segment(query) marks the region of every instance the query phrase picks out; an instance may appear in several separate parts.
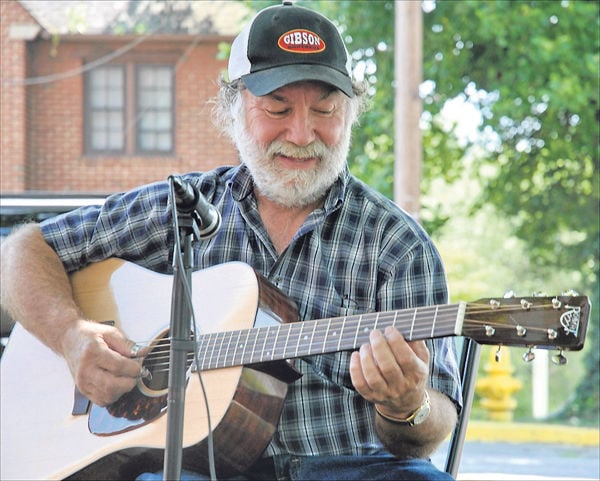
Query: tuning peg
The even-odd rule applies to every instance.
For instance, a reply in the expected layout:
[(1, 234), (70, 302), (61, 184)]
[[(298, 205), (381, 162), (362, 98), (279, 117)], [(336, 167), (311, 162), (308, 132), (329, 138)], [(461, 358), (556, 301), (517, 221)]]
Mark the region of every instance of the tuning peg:
[(548, 296), (546, 292), (542, 291), (537, 291), (532, 294), (532, 297), (546, 297)]
[(531, 302), (526, 300), (527, 299), (521, 299), (520, 304), (522, 309), (525, 310), (530, 310), (532, 306), (532, 304)]
[(535, 358), (535, 354), (533, 351), (533, 347), (531, 346), (529, 346), (528, 351), (525, 352), (522, 357), (524, 361), (528, 363), (534, 360)]
[(562, 293), (565, 296), (571, 296), (569, 297), (579, 296), (579, 293), (576, 291), (572, 289), (570, 289)]
[(568, 359), (564, 356), (563, 351), (562, 349), (559, 349), (559, 352), (551, 357), (552, 362), (556, 365), (561, 365), (559, 366), (565, 365), (568, 363)]
[(512, 290), (509, 290), (505, 292), (504, 297), (505, 299), (514, 298), (516, 297), (516, 293)]
[(495, 354), (495, 360), (496, 362), (500, 362), (502, 354), (501, 349), (501, 347), (503, 346), (499, 345)]

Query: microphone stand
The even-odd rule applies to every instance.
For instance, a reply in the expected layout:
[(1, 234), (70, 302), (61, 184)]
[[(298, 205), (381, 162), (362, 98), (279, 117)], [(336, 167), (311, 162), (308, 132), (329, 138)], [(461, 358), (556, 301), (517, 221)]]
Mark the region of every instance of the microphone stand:
[(180, 245), (184, 269), (182, 273), (177, 260), (178, 253), (174, 252), (173, 264), (174, 273), (171, 312), (170, 335), (171, 339), (170, 350), (170, 366), (168, 380), (167, 413), (167, 433), (163, 477), (164, 481), (180, 480), (182, 464), (183, 432), (187, 362), (187, 354), (194, 350), (194, 341), (190, 337), (192, 332), (191, 323), (192, 314), (184, 283), (191, 287), (191, 274), (193, 266), (193, 253), (192, 242), (200, 238), (199, 229), (191, 212), (178, 212), (179, 227)]

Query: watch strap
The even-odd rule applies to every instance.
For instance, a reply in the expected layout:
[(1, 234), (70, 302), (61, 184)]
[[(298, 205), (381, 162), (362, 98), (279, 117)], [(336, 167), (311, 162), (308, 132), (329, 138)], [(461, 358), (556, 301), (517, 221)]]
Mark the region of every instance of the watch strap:
[(409, 416), (405, 418), (401, 418), (393, 416), (388, 415), (381, 412), (375, 404), (375, 409), (378, 415), (387, 421), (394, 424), (407, 425), (416, 425), (415, 420), (421, 413), (425, 416), (419, 420), (419, 423), (423, 421), (429, 413), (430, 409), (430, 399), (427, 390), (425, 390), (425, 395), (423, 403), (416, 410), (409, 414)]

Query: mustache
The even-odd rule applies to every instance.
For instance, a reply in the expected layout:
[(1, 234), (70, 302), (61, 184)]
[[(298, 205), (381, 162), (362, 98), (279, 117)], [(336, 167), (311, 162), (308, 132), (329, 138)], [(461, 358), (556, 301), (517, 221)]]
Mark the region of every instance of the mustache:
[(330, 153), (330, 149), (321, 141), (317, 140), (305, 146), (299, 146), (292, 143), (280, 140), (274, 140), (268, 147), (266, 152), (269, 157), (280, 155), (292, 158), (302, 159), (303, 158), (317, 158), (321, 159)]

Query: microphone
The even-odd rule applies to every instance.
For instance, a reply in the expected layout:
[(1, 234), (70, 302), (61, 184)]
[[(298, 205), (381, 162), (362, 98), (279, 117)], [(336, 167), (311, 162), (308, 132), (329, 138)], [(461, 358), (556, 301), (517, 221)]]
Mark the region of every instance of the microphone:
[(198, 223), (200, 239), (208, 239), (214, 236), (220, 228), (221, 224), (221, 216), (218, 210), (205, 199), (205, 198), (192, 184), (177, 176), (169, 176), (173, 183), (176, 200), (176, 205), (179, 211), (185, 213), (193, 213), (193, 216)]

